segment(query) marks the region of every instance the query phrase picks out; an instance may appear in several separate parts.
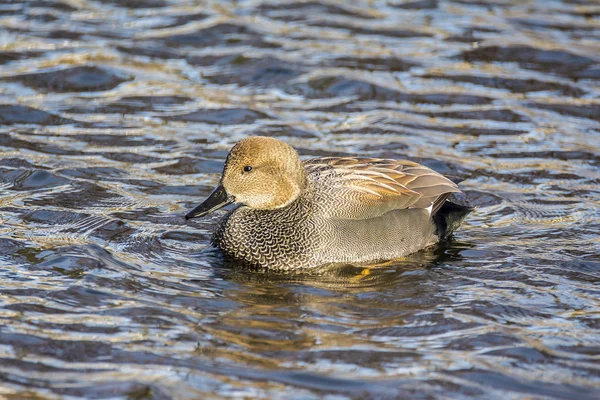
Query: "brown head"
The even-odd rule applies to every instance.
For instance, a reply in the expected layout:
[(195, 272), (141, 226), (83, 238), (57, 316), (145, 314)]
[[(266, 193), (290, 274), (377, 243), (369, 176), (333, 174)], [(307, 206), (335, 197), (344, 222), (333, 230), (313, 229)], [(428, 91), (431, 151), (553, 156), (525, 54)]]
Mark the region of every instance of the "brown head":
[(307, 179), (304, 167), (295, 150), (287, 144), (274, 138), (257, 136), (247, 138), (239, 142), (231, 149), (225, 164), (220, 184), (210, 196), (199, 206), (186, 215), (186, 219), (198, 217), (205, 215), (232, 202), (240, 203), (255, 209), (270, 210), (285, 207), (294, 201), (302, 192), (305, 188)]

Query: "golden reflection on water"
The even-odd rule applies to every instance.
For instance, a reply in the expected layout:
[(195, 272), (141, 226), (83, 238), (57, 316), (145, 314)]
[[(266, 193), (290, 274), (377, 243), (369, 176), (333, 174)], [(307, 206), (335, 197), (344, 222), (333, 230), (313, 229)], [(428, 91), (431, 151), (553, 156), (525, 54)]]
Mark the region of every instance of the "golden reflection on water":
[[(356, 2), (253, 2), (126, 0), (32, 2), (18, 1), (0, 5), (0, 398), (324, 398), (461, 398), (526, 397), (596, 399), (599, 395), (598, 355), (600, 186), (598, 8), (591, 2), (360, 1)], [(461, 180), (466, 200), (477, 207), (450, 242), (379, 266), (333, 266), (311, 275), (284, 275), (242, 270), (208, 249), (210, 233), (221, 215), (186, 223), (181, 215), (214, 187), (227, 152), (235, 141), (252, 134), (276, 136), (295, 146), (303, 157), (357, 154), (375, 157), (411, 158)]]

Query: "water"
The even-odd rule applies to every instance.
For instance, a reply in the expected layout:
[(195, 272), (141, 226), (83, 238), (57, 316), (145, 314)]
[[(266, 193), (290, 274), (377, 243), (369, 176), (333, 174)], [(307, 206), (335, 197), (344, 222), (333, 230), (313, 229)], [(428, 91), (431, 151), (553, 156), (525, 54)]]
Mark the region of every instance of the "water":
[[(1, 399), (107, 398), (150, 399), (244, 398), (327, 399), (600, 399), (600, 4), (595, 1), (472, 1), (462, 0), (287, 2), (283, 6), (257, 1), (211, 2), (162, 0), (36, 1), (11, 0), (0, 3), (0, 395)], [(279, 137), (296, 147), (303, 156), (360, 154), (374, 157), (411, 158), (461, 179), (467, 199), (477, 208), (450, 243), (373, 270), (369, 276), (350, 268), (321, 277), (268, 275), (236, 269), (207, 247), (211, 231), (220, 216), (186, 222), (182, 215), (211, 192), (231, 144), (253, 133)]]

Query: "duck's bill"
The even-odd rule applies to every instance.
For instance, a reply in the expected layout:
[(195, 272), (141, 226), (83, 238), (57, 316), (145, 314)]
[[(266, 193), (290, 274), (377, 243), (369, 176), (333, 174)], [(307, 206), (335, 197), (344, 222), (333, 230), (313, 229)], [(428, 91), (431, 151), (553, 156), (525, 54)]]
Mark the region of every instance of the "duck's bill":
[(211, 213), (225, 206), (234, 202), (234, 199), (230, 196), (228, 196), (224, 188), (220, 184), (204, 202), (185, 215), (186, 220), (194, 218), (202, 217)]

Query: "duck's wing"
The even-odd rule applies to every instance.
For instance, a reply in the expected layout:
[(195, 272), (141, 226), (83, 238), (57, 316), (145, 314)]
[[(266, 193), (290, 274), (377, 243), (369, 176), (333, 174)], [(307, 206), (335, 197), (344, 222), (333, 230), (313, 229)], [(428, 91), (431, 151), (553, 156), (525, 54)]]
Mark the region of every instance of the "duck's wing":
[(364, 219), (377, 217), (391, 210), (411, 208), (428, 209), (431, 216), (436, 213), (452, 192), (460, 192), (455, 183), (431, 169), (412, 161), (370, 158), (340, 157), (325, 157), (306, 160), (304, 163), (310, 180), (313, 184), (315, 196), (327, 216), (348, 219)]

